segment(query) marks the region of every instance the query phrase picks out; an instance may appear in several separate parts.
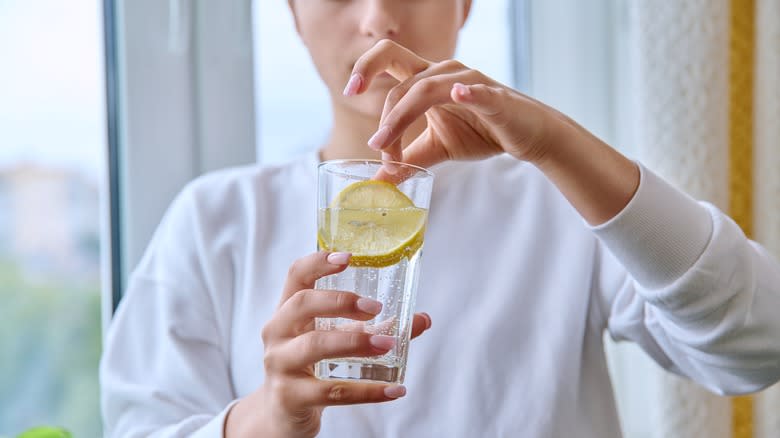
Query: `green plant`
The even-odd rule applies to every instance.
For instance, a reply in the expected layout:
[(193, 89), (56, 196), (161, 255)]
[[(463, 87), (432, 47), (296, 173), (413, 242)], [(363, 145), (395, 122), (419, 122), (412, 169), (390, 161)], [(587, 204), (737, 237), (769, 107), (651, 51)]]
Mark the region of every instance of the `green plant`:
[(61, 428), (51, 427), (35, 427), (24, 432), (17, 436), (17, 438), (72, 438), (71, 433), (66, 430)]

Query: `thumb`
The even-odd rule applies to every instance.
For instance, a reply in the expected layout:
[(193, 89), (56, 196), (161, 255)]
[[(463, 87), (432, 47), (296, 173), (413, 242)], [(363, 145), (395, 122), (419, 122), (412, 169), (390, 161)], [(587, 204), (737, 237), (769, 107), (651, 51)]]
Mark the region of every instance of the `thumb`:
[(479, 114), (488, 117), (495, 117), (502, 114), (502, 106), (505, 95), (505, 90), (497, 87), (493, 87), (483, 84), (466, 85), (461, 83), (454, 83), (450, 95), (455, 103), (470, 107)]
[(437, 145), (432, 141), (432, 137), (428, 129), (427, 129), (403, 150), (403, 159), (404, 163), (413, 165), (424, 168), (428, 168), (434, 165), (449, 160), (448, 152), (442, 147)]
[[(403, 163), (424, 168), (428, 168), (434, 165), (448, 160), (449, 158), (446, 150), (439, 148), (435, 148), (427, 129), (403, 150)], [(417, 172), (412, 168), (406, 168), (385, 163), (378, 171), (372, 179), (389, 182), (393, 184), (398, 185), (414, 175)]]

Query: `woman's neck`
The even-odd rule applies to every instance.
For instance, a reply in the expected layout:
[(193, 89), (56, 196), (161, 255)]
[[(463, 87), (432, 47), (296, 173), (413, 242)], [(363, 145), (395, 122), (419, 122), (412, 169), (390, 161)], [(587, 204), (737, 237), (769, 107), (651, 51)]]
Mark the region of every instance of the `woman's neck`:
[[(349, 159), (379, 159), (382, 154), (369, 148), (367, 144), (368, 139), (376, 132), (379, 122), (379, 118), (368, 116), (352, 109), (337, 105), (333, 106), (333, 126), (329, 138), (320, 151), (320, 160)], [(404, 134), (402, 143), (404, 148), (418, 136), (422, 133), (426, 126), (425, 118), (421, 117)]]

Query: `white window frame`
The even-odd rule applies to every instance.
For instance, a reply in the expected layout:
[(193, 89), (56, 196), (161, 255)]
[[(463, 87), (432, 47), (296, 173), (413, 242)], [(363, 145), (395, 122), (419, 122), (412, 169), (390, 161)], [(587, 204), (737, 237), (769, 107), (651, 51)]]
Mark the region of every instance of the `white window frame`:
[(114, 53), (116, 70), (114, 91), (116, 95), (114, 150), (118, 164), (114, 178), (113, 196), (118, 197), (112, 225), (119, 228), (111, 245), (120, 249), (114, 252), (112, 261), (114, 281), (107, 281), (103, 292), (104, 300), (115, 306), (127, 276), (140, 259), (153, 232), (171, 201), (186, 183), (201, 174), (216, 169), (255, 162), (254, 96), (251, 15), (252, 0), (126, 0), (106, 0), (107, 20), (112, 20)]

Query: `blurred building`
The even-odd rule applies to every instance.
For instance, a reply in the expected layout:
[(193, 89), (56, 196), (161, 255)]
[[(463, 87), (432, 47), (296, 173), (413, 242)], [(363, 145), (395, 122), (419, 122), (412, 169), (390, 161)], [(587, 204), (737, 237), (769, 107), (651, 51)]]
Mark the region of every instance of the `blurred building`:
[(99, 194), (96, 183), (77, 172), (65, 169), (48, 167), (35, 164), (18, 164), (0, 170), (0, 257), (13, 259), (24, 273), (33, 274), (39, 272), (80, 275), (97, 272), (99, 256)]

